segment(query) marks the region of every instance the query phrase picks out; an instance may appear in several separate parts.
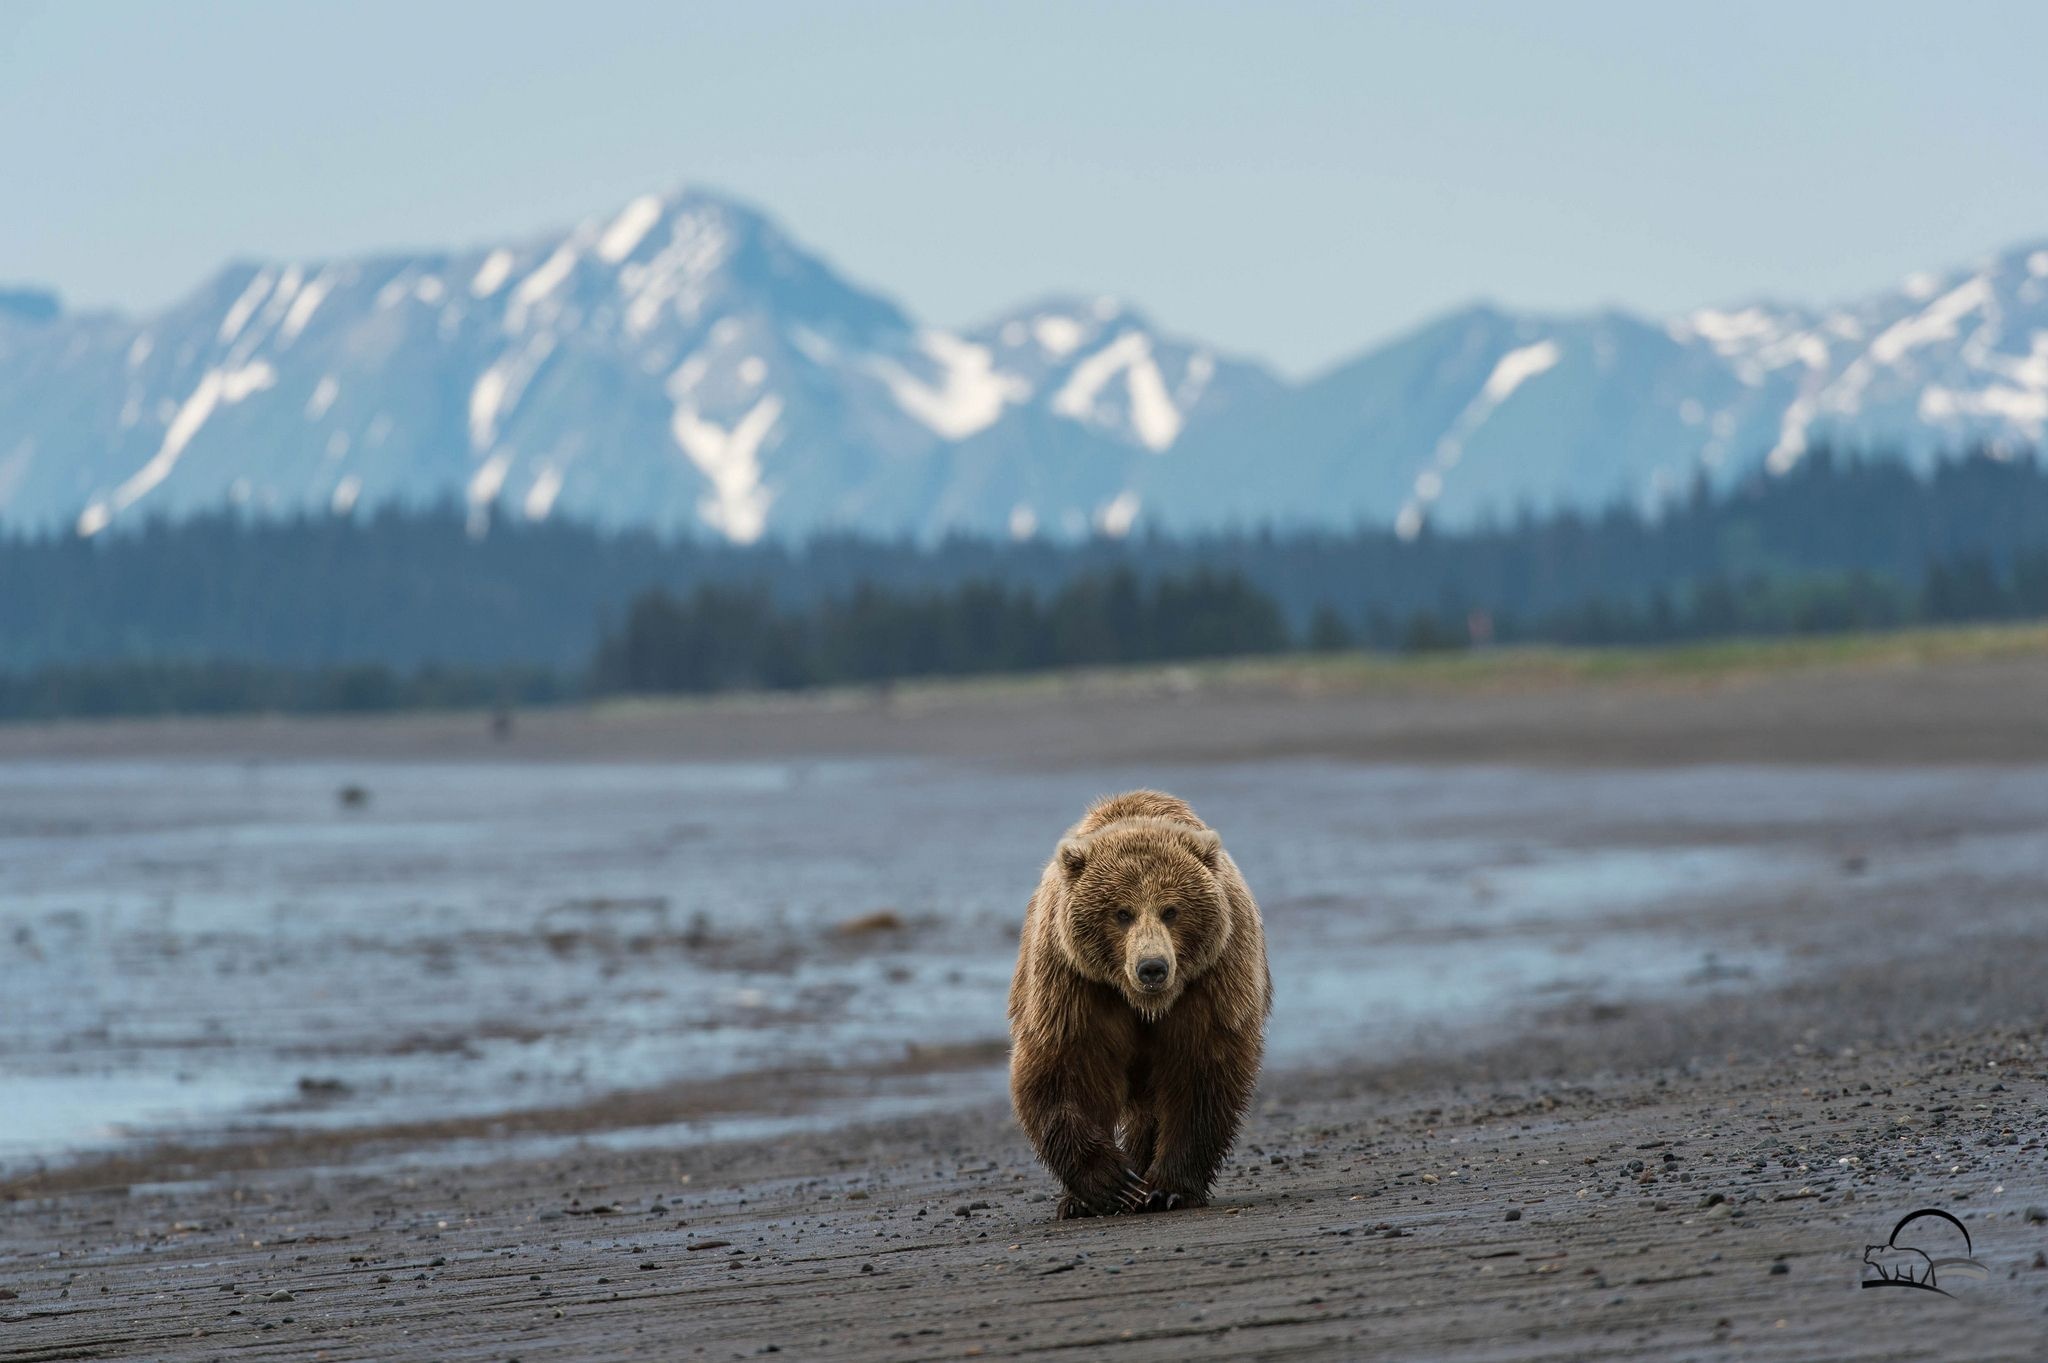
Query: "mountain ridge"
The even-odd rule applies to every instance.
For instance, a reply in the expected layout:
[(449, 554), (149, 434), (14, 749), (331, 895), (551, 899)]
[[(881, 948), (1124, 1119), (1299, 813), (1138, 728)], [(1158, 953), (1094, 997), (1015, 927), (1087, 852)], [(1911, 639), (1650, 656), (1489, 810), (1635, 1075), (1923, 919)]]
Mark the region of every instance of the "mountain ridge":
[(228, 503), (261, 515), (464, 500), (480, 533), (494, 516), (575, 519), (748, 541), (842, 531), (929, 539), (952, 532), (1059, 537), (1242, 524), (1465, 524), (1516, 509), (1659, 502), (1704, 477), (1786, 470), (1823, 438), (1891, 447), (1918, 463), (1973, 443), (2005, 451), (2038, 444), (2048, 420), (2048, 246), (2029, 243), (1827, 308), (1756, 302), (1653, 319), (1612, 307), (1577, 313), (1521, 312), (1478, 299), (1296, 382), (1212, 344), (1166, 331), (1114, 296), (1047, 293), (960, 330), (926, 324), (888, 295), (847, 279), (759, 208), (709, 190), (683, 188), (518, 240), (305, 261), (230, 261), (171, 306), (140, 318), (63, 311), (46, 291), (11, 286), (0, 309), (0, 527), (94, 533), (150, 515), (177, 517)]

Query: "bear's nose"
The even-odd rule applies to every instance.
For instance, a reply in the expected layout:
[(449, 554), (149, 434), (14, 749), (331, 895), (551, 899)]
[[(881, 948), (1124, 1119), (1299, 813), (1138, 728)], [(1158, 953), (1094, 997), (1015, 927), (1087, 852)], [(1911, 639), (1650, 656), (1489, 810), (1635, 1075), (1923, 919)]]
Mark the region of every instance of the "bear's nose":
[(1150, 957), (1139, 962), (1136, 969), (1137, 978), (1142, 985), (1155, 988), (1165, 983), (1170, 973), (1170, 964), (1164, 957)]

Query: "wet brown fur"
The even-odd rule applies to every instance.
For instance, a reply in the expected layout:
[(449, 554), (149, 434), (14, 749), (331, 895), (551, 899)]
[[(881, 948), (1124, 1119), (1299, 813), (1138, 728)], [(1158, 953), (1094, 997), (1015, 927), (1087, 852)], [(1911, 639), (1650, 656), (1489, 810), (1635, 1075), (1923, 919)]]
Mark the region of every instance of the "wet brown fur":
[[(1136, 791), (1097, 801), (1059, 844), (1028, 907), (1010, 998), (1012, 1097), (1019, 1120), (1041, 1158), (1065, 1187), (1063, 1217), (1205, 1202), (1253, 1095), (1272, 995), (1259, 909), (1218, 836), (1180, 799), (1156, 791)], [(1147, 957), (1169, 959), (1172, 973), (1164, 988), (1147, 990), (1135, 972)]]

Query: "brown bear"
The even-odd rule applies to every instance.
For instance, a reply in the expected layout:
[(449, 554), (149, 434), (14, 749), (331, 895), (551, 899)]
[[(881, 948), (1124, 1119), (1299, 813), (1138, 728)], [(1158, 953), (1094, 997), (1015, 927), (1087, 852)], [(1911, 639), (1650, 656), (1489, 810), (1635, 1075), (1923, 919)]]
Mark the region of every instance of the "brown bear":
[(1219, 837), (1178, 797), (1141, 790), (1097, 801), (1059, 844), (1028, 907), (1009, 1003), (1012, 1033), (1011, 1086), (1016, 1114), (1040, 1157), (1065, 1186), (1058, 1215), (1070, 1217), (1204, 1205), (1254, 1093), (1272, 992), (1259, 909)]

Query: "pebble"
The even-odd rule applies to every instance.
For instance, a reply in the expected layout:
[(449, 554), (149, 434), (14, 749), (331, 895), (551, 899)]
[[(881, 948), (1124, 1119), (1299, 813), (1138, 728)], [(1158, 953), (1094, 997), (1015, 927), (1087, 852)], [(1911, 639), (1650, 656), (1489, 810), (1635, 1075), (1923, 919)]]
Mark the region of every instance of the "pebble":
[(2025, 1219), (2030, 1223), (2041, 1223), (2048, 1222), (2048, 1207), (2037, 1205), (2030, 1205), (2025, 1210)]
[(1508, 1222), (1516, 1222), (1521, 1220), (1523, 1213), (1521, 1209), (1517, 1208), (1510, 1208), (1505, 1213), (1504, 1220)]
[(287, 1290), (280, 1289), (267, 1294), (265, 1300), (271, 1302), (291, 1302), (295, 1300), (294, 1294)]

